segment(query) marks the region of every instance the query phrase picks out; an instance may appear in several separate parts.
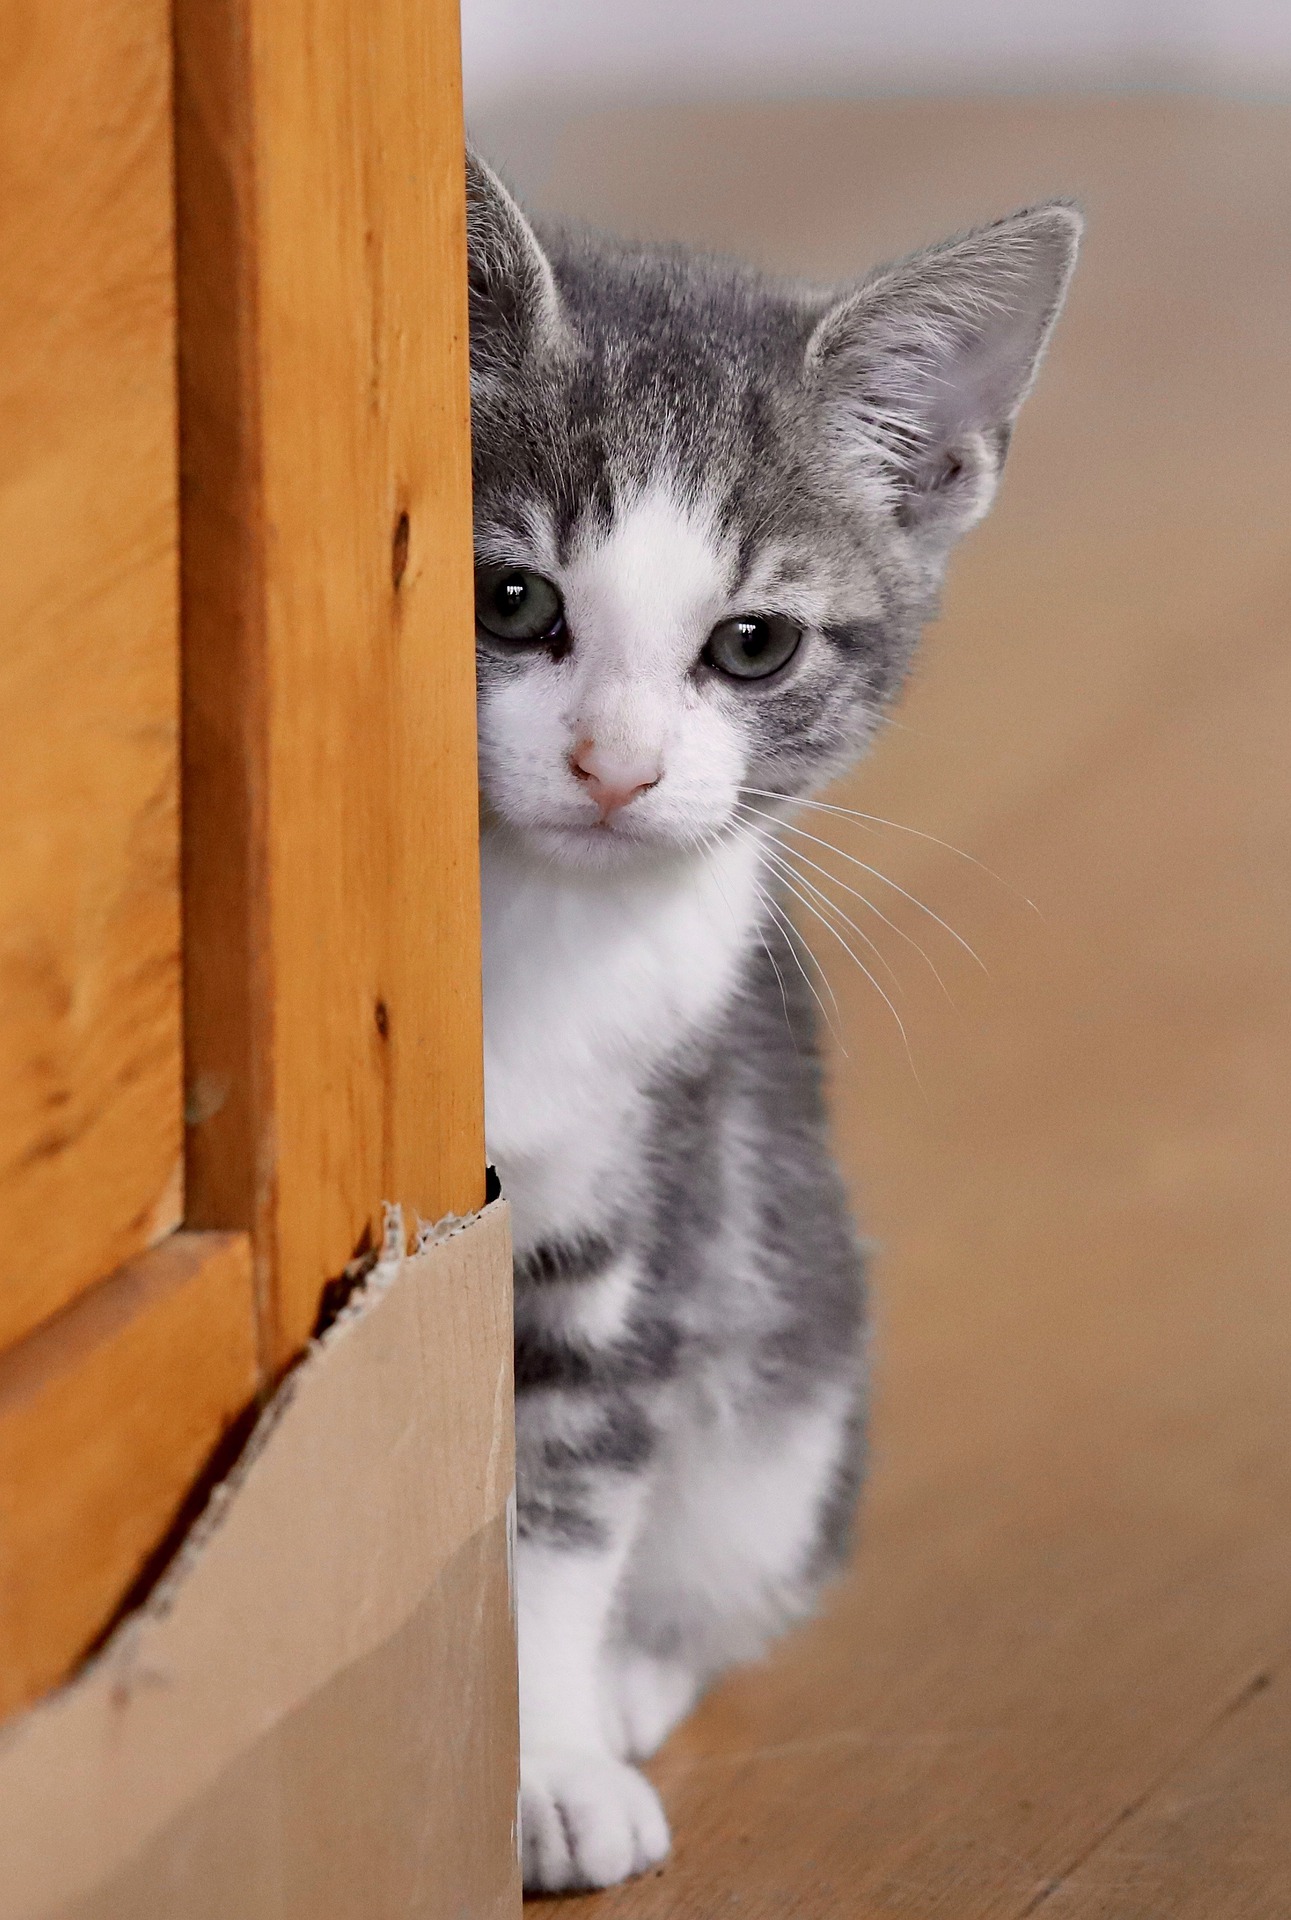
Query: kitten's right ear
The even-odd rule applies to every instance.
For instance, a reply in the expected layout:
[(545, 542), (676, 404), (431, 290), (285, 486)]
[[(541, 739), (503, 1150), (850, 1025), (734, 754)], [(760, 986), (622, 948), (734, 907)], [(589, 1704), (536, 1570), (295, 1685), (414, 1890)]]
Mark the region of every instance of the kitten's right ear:
[(466, 160), (469, 311), (473, 357), (514, 359), (544, 344), (555, 344), (563, 328), (560, 300), (552, 269), (521, 209), (491, 168), (468, 146)]
[(807, 366), (827, 441), (844, 468), (894, 510), (900, 524), (937, 556), (984, 514), (992, 499), (1016, 418), (1058, 316), (1075, 261), (1083, 223), (1077, 210), (1062, 201), (1029, 209), (881, 270), (830, 308), (819, 321), (808, 347)]

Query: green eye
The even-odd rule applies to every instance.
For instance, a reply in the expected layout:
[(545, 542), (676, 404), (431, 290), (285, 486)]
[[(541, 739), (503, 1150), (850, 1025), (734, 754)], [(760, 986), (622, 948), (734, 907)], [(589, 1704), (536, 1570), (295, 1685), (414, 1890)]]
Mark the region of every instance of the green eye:
[(771, 675), (787, 664), (797, 651), (802, 638), (802, 631), (781, 615), (744, 616), (724, 622), (713, 631), (701, 656), (705, 662), (730, 677), (743, 680), (759, 679)]
[(546, 578), (525, 569), (484, 565), (476, 570), (476, 623), (493, 637), (516, 643), (549, 643), (562, 638), (564, 631), (563, 605), (557, 589)]

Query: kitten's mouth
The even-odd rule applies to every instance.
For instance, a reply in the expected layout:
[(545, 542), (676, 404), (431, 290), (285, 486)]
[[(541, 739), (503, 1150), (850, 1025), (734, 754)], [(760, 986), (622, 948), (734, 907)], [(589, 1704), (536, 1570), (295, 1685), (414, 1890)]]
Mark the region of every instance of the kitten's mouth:
[(695, 851), (696, 835), (612, 816), (608, 819), (584, 822), (556, 821), (527, 824), (523, 833), (535, 850), (560, 864), (596, 870), (615, 868), (634, 861), (674, 858)]
[(620, 838), (639, 839), (643, 836), (638, 832), (633, 832), (630, 824), (626, 824), (619, 815), (613, 814), (587, 822), (561, 823), (558, 830), (578, 834), (599, 834), (610, 833), (617, 834)]
[(630, 805), (614, 808), (609, 813), (571, 817), (559, 812), (548, 818), (538, 818), (532, 822), (533, 829), (579, 837), (616, 838), (626, 842), (653, 841), (668, 833), (657, 820), (649, 818), (649, 810)]
[(555, 822), (538, 826), (536, 830), (541, 835), (552, 836), (573, 846), (616, 847), (621, 849), (666, 847), (675, 844), (670, 834), (641, 828), (640, 824), (625, 821), (617, 816), (586, 822)]

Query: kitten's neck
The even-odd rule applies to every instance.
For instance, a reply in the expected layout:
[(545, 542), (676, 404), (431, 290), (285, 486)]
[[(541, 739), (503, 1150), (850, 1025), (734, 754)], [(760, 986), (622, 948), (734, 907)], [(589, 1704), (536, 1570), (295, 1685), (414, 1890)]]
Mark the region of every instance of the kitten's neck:
[(693, 852), (601, 874), (571, 871), (534, 857), (512, 836), (485, 832), (482, 843), (486, 1120), (489, 1149), (513, 1205), (518, 1245), (592, 1226), (638, 1164), (648, 1111), (648, 1088), (665, 1060), (714, 1032), (730, 1003), (759, 932), (761, 849), (742, 833)]
[(696, 849), (672, 852), (601, 873), (563, 867), (534, 856), (513, 833), (486, 828), (481, 841), (486, 1017), (496, 1037), (508, 1025), (512, 1011), (530, 1021), (543, 1003), (585, 993), (588, 1008), (625, 1035), (630, 1028), (649, 1052), (684, 1038), (684, 1030), (713, 1016), (732, 992), (741, 963), (764, 915), (763, 837), (743, 829)]

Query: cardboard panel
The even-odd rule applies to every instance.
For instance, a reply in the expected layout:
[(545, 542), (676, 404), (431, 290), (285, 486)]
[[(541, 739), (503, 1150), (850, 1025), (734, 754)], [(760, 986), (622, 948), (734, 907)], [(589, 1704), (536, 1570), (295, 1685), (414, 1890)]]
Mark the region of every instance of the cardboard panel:
[(167, 0), (0, 0), (0, 857), (0, 1349), (178, 1225), (182, 1210), (179, 919), (177, 532), (169, 16)]
[(0, 1742), (0, 1909), (8, 1920), (370, 1920), (518, 1915), (520, 1894), (515, 1828), (518, 1744), (508, 1545), (513, 1476), (509, 1231), (500, 1201), (407, 1259), (386, 1264), (278, 1392), (240, 1464), (149, 1603), (126, 1621), (85, 1676), (14, 1723)]
[(59, 1910), (63, 1920), (119, 1920), (182, 1914), (184, 1920), (426, 1920), (489, 1920), (516, 1912), (513, 1641), (507, 1574), (506, 1516), (502, 1513), (468, 1538), (392, 1638), (334, 1676), (226, 1766), (217, 1779), (105, 1886)]

